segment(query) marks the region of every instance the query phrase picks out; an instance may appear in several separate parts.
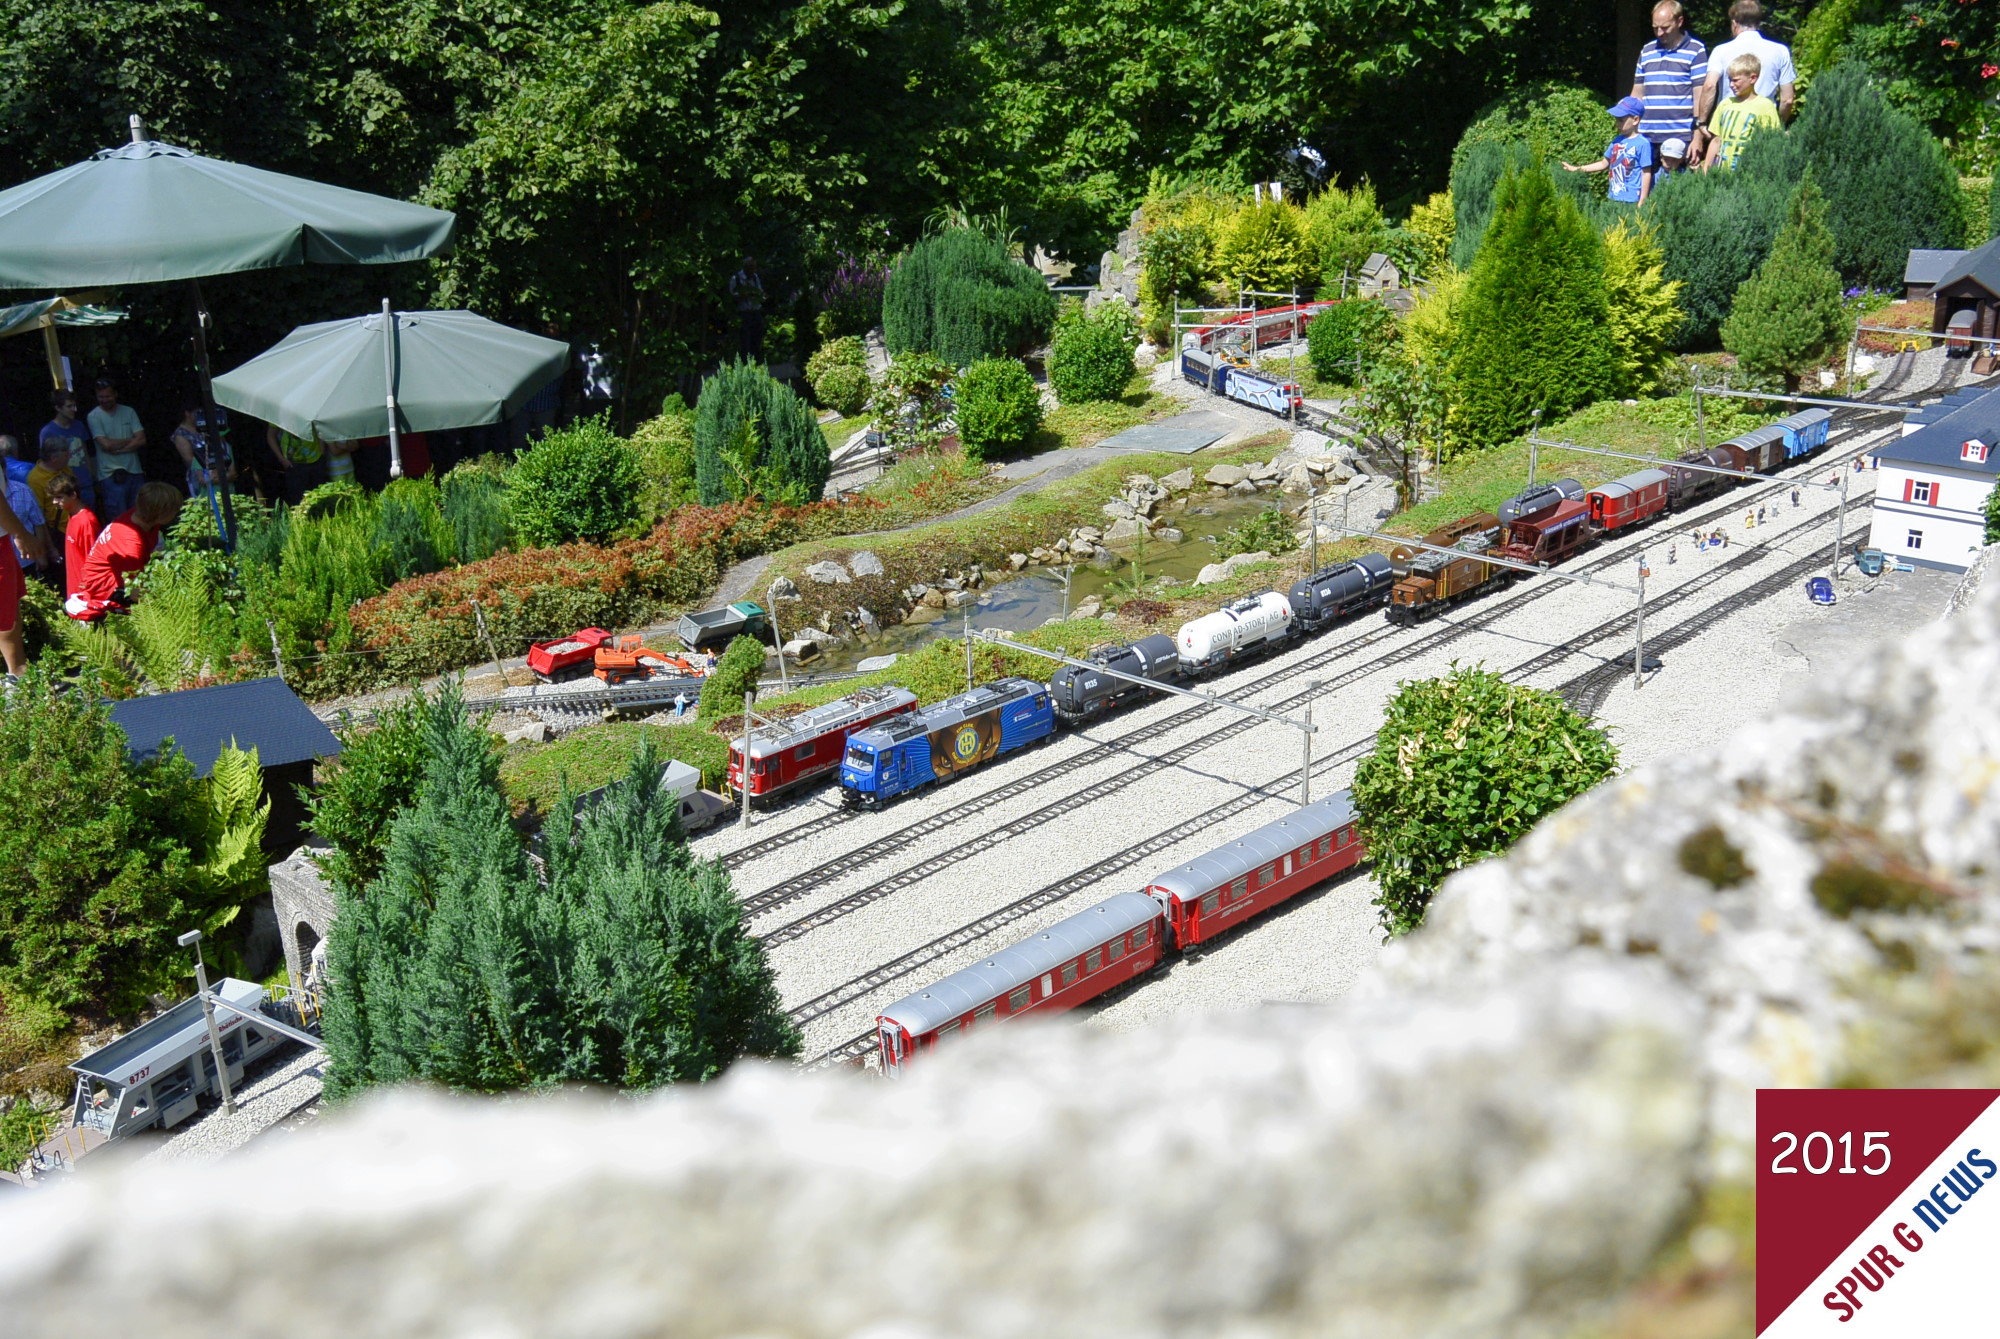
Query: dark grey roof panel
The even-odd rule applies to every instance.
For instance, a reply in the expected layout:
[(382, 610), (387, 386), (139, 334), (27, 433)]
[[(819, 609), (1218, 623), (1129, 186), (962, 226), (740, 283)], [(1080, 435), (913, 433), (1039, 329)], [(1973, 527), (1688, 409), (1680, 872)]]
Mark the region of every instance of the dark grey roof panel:
[(2000, 236), (1975, 250), (1965, 253), (1935, 281), (1934, 286), (1942, 288), (1969, 278), (1993, 294), (2000, 295)]
[(207, 776), (225, 745), (258, 749), (260, 765), (266, 768), (339, 754), (342, 748), (330, 729), (279, 679), (274, 677), (137, 698), (112, 704), (110, 716), (126, 732), (133, 757), (152, 756), (169, 736), (192, 763), (198, 776)]
[(2000, 447), (2000, 390), (1989, 390), (1911, 433), (1891, 441), (1870, 452), (1879, 459), (1919, 466), (1948, 466), (1962, 470), (2000, 476), (2000, 451), (1992, 452), (1984, 464), (1962, 459), (1963, 442), (1975, 438)]
[(1905, 284), (1932, 286), (1968, 253), (1962, 250), (1946, 250), (1912, 249), (1908, 254), (1905, 273)]

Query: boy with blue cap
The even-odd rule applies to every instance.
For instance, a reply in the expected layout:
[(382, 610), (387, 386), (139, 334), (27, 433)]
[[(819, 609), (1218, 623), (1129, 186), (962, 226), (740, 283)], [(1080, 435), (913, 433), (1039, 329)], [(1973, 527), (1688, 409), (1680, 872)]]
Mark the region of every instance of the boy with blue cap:
[(1563, 162), (1565, 170), (1573, 172), (1609, 171), (1609, 195), (1612, 200), (1637, 205), (1646, 199), (1651, 190), (1655, 163), (1652, 143), (1637, 131), (1646, 106), (1639, 98), (1627, 96), (1606, 110), (1617, 120), (1615, 137), (1600, 160), (1581, 166)]

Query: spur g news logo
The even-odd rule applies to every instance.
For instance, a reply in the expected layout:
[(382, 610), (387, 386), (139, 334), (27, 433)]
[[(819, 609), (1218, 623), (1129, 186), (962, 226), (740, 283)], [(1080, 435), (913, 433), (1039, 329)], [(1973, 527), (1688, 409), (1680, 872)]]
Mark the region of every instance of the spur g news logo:
[(954, 739), (953, 751), (956, 758), (963, 763), (975, 759), (980, 751), (980, 738), (976, 726), (968, 724), (960, 727)]

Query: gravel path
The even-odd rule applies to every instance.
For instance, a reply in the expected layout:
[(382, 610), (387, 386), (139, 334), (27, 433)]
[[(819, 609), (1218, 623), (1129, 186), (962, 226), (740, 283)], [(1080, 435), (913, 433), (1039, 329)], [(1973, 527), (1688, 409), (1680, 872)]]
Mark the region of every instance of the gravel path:
[(248, 1077), (249, 1081), (235, 1095), (237, 1109), (233, 1115), (225, 1115), (219, 1106), (205, 1107), (200, 1115), (172, 1131), (159, 1147), (139, 1159), (148, 1162), (205, 1163), (221, 1157), (309, 1108), (315, 1108), (321, 1093), (323, 1052), (299, 1048), (272, 1062), (271, 1066)]

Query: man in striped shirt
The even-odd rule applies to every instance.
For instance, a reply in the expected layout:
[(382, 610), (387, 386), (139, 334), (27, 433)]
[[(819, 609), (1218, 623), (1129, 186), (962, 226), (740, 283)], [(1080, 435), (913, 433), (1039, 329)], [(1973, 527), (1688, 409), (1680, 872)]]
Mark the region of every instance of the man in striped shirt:
[(1708, 52), (1702, 41), (1686, 31), (1683, 7), (1679, 0), (1661, 0), (1652, 11), (1653, 41), (1648, 42), (1640, 54), (1631, 95), (1646, 104), (1639, 133), (1652, 142), (1656, 162), (1665, 143), (1669, 139), (1693, 140), (1697, 125), (1706, 120), (1708, 110), (1707, 69)]

